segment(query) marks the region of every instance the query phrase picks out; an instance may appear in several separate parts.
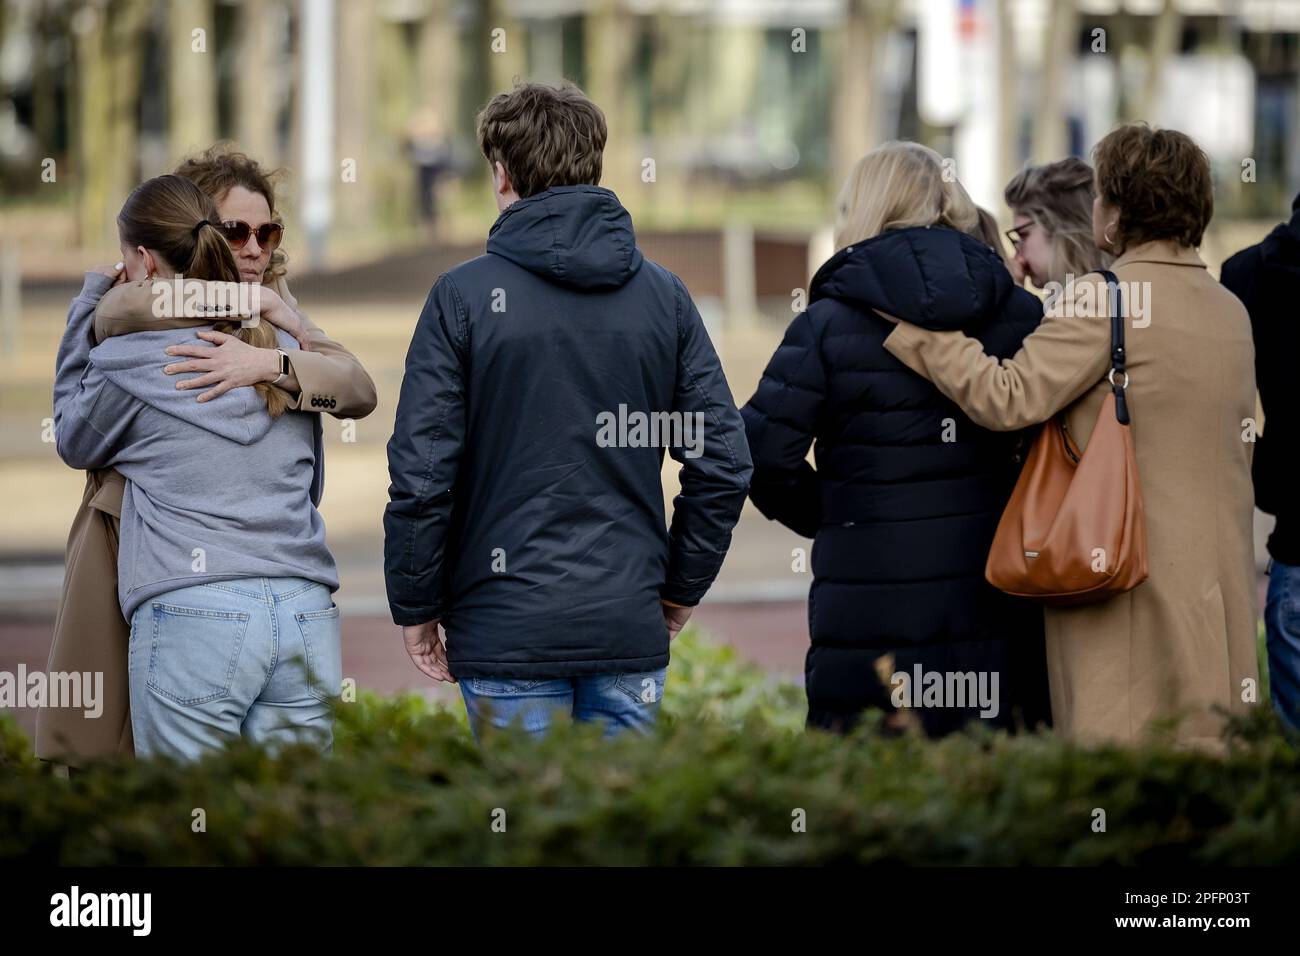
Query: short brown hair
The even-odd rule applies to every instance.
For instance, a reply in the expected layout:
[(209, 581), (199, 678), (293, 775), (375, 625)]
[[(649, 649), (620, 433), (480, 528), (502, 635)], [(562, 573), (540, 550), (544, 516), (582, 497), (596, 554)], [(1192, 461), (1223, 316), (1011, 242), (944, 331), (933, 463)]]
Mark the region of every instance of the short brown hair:
[[(275, 186), (282, 175), (281, 169), (267, 171), (254, 159), (225, 142), (218, 142), (199, 154), (187, 158), (175, 169), (175, 174), (192, 182), (216, 203), (220, 203), (233, 187), (240, 186), (265, 198), (273, 220), (281, 222), (276, 206)], [(282, 249), (278, 248), (272, 252), (263, 282), (269, 282), (286, 272), (287, 257)]]
[(1208, 155), (1188, 136), (1175, 130), (1154, 129), (1142, 122), (1122, 125), (1103, 138), (1094, 149), (1098, 189), (1104, 203), (1119, 210), (1117, 245), (1124, 247), (1157, 240), (1170, 240), (1185, 246), (1198, 247), (1213, 213), (1213, 189)]
[(599, 184), (602, 168), (602, 155), (607, 139), (607, 125), (602, 111), (574, 84), (566, 82), (557, 87), (536, 83), (518, 84), (508, 93), (497, 94), (481, 111), (478, 118), (478, 140), (481, 151), (489, 163), (501, 162), (508, 172), (516, 192), (522, 199), (558, 185)]

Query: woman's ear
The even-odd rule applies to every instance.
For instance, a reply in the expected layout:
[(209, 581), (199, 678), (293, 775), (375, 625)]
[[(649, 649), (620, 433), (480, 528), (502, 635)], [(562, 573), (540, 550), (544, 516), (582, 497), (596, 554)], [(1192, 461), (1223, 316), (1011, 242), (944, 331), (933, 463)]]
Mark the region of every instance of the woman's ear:
[(146, 277), (151, 280), (155, 275), (157, 271), (157, 264), (151, 251), (142, 245), (137, 247), (137, 253), (141, 256), (146, 272)]

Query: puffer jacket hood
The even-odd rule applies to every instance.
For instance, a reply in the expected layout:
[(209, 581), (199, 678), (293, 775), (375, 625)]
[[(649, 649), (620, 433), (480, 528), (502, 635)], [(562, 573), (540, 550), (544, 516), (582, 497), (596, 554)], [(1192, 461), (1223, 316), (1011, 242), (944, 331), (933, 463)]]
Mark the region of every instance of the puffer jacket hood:
[(831, 297), (863, 311), (877, 310), (934, 331), (974, 331), (1001, 311), (1015, 284), (997, 253), (973, 237), (946, 227), (934, 226), (891, 230), (841, 250), (825, 262), (812, 279), (810, 301)]
[(571, 289), (596, 291), (618, 288), (626, 284), (641, 267), (644, 258), (637, 246), (631, 218), (612, 191), (594, 185), (555, 187), (516, 202), (501, 213), (489, 232), (486, 252), (503, 257), (537, 275)]

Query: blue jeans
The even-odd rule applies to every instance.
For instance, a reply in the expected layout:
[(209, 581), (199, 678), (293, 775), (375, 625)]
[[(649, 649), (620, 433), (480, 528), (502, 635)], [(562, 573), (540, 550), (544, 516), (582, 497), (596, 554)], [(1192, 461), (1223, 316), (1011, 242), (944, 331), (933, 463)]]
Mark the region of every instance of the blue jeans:
[(1293, 732), (1300, 733), (1300, 566), (1288, 565), (1274, 560), (1269, 563), (1269, 579), (1265, 610), (1266, 645), (1268, 658), (1270, 694), (1273, 705), (1285, 725)]
[(164, 593), (142, 603), (132, 615), (129, 650), (129, 680), (132, 727), (137, 756), (162, 754), (189, 761), (240, 736), (273, 749), (288, 742), (308, 742), (328, 753), (332, 745), (332, 699), (339, 696), (342, 677), (339, 610), (325, 585), (303, 579), (258, 577), (191, 586)]
[(578, 721), (597, 721), (604, 724), (606, 739), (628, 729), (646, 733), (653, 727), (658, 714), (666, 677), (666, 667), (655, 671), (614, 673), (555, 679), (461, 678), (459, 684), (466, 706), (472, 732), (477, 740), (485, 724), (501, 728), (517, 723), (533, 737), (543, 736), (557, 716)]

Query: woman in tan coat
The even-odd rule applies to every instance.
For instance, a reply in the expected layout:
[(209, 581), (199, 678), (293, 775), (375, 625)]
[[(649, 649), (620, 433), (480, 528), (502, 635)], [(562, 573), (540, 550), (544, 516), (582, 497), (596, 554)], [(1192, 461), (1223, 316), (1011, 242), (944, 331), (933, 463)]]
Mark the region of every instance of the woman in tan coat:
[[(133, 752), (127, 685), (128, 624), (122, 615), (117, 592), (117, 538), (124, 486), (123, 477), (112, 469), (88, 472), (85, 491), (69, 535), (65, 560), (65, 577), (48, 665), (48, 672), (103, 672), (103, 713), (92, 719), (76, 708), (43, 709), (37, 714), (36, 756), (80, 767), (88, 759)], [(284, 257), (274, 242), (262, 242), (255, 231), (276, 219), (272, 181), (254, 160), (217, 146), (183, 163), (177, 171), (213, 197), (224, 222), (244, 222), (251, 228), (243, 243), (231, 243), (242, 279), (262, 281), (273, 294), (262, 294), (263, 315), (268, 318), (282, 300), (294, 321), (284, 324), (306, 347), (292, 353), (289, 372), (280, 382), (294, 397), (293, 409), (361, 419), (377, 404), (374, 384), (358, 360), (300, 313), (284, 282)], [(279, 372), (280, 354), (271, 349), (255, 349), (236, 340), (214, 348), (197, 342), (166, 368), (170, 374), (205, 371), (186, 382), (186, 387), (198, 387), (205, 398), (234, 387), (272, 378)], [(99, 303), (95, 321), (96, 341), (143, 329), (208, 325), (208, 319), (153, 318), (147, 281), (116, 285)]]
[[(1102, 140), (1095, 150), (1097, 189), (1093, 218), (1097, 244), (1117, 256), (1112, 268), (1121, 284), (1125, 316), (1129, 407), (1147, 518), (1150, 578), (1134, 590), (1094, 606), (1045, 609), (1053, 720), (1058, 731), (1080, 742), (1135, 742), (1164, 729), (1178, 744), (1209, 750), (1221, 749), (1222, 715), (1250, 707), (1257, 697), (1252, 529), (1251, 422), (1255, 409), (1253, 350), (1249, 320), (1241, 302), (1211, 277), (1196, 250), (1213, 210), (1208, 158), (1187, 135), (1137, 124), (1120, 127)], [(1106, 289), (1095, 273), (1050, 303), (1046, 318), (1012, 358), (998, 361), (962, 333), (929, 331), (903, 321), (886, 341), (886, 349), (949, 395), (977, 423), (992, 429), (1017, 430), (1061, 414), (1072, 437), (1085, 446), (1107, 392), (1110, 344)]]

